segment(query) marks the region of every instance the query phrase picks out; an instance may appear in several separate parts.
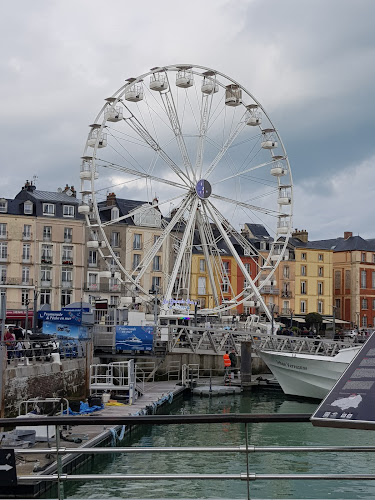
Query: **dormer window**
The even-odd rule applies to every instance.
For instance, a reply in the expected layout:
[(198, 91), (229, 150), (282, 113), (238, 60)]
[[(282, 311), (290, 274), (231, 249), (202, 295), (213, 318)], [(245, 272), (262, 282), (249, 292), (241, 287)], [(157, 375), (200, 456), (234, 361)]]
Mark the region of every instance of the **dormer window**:
[(0, 213), (6, 213), (7, 211), (8, 206), (8, 202), (5, 198), (1, 198), (0, 201)]
[(111, 220), (115, 220), (119, 218), (119, 209), (117, 207), (113, 207), (111, 210)]
[(30, 201), (26, 201), (24, 204), (24, 214), (28, 215), (32, 215), (33, 213), (33, 203)]
[(55, 205), (50, 203), (43, 203), (43, 215), (52, 216), (56, 215), (55, 214)]
[(74, 217), (75, 211), (74, 213), (74, 208), (76, 208), (72, 205), (63, 205), (63, 216), (66, 217)]

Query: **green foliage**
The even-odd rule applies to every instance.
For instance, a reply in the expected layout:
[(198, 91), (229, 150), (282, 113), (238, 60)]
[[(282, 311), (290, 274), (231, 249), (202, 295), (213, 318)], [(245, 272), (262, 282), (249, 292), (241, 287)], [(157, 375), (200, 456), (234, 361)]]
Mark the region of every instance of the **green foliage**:
[(315, 325), (316, 326), (320, 325), (323, 321), (323, 318), (320, 313), (314, 312), (307, 314), (305, 318), (305, 321), (308, 327)]

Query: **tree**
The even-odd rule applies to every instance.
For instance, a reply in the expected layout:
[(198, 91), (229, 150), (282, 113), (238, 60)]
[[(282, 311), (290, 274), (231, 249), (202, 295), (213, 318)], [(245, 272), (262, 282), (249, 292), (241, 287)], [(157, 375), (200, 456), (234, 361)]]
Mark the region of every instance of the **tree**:
[(305, 316), (305, 321), (309, 329), (313, 325), (316, 329), (318, 333), (321, 325), (323, 321), (323, 317), (319, 313), (315, 312), (311, 312), (313, 313), (310, 313)]

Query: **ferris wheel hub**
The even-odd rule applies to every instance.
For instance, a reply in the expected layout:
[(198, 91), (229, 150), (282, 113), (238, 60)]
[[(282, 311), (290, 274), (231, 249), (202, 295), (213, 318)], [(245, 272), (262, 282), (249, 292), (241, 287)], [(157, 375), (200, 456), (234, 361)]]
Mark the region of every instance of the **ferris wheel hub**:
[(201, 179), (197, 182), (195, 190), (196, 189), (197, 196), (201, 199), (208, 199), (212, 192), (211, 184), (205, 179)]

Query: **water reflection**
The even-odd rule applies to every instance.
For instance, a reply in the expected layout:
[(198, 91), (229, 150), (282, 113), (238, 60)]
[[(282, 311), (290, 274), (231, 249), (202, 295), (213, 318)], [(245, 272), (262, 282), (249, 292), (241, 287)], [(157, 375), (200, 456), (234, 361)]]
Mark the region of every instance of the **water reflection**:
[[(90, 472), (109, 474), (187, 474), (193, 473), (238, 474), (246, 472), (246, 456), (239, 453), (195, 454), (161, 454), (152, 453), (145, 455), (117, 455), (100, 457), (93, 463)], [(197, 481), (173, 481), (123, 482), (97, 481), (66, 487), (67, 495), (77, 498), (141, 498), (145, 499), (162, 498), (218, 498), (234, 499), (247, 497), (246, 481)], [(143, 426), (138, 428), (120, 444), (124, 446), (237, 446), (245, 444), (245, 426), (241, 424), (223, 424), (210, 425), (206, 424), (157, 426)], [(364, 469), (372, 471), (375, 461), (370, 453), (358, 455), (307, 453), (254, 453), (249, 455), (249, 471), (260, 474), (311, 473), (315, 474), (336, 473), (361, 473)], [(318, 402), (288, 399), (278, 391), (267, 390), (213, 398), (187, 397), (180, 404), (169, 407), (171, 414), (255, 413), (313, 413)], [(314, 427), (309, 423), (256, 423), (248, 426), (249, 444), (259, 446), (368, 445), (373, 435), (368, 431), (320, 428)], [(254, 481), (250, 485), (251, 498), (311, 498), (352, 498), (358, 499), (375, 497), (375, 485), (371, 482), (305, 481)]]

